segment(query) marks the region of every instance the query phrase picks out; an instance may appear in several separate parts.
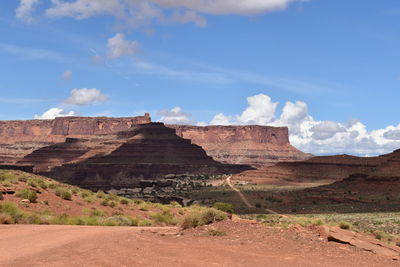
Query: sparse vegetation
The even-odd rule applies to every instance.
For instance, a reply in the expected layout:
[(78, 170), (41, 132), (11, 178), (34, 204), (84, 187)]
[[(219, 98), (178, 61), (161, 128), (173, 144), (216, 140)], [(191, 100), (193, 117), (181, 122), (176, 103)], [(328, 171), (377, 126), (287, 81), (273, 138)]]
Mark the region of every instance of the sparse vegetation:
[(185, 216), (181, 224), (182, 229), (194, 228), (200, 226), (209, 224), (215, 222), (221, 221), (227, 219), (227, 216), (225, 212), (212, 208), (207, 208), (198, 206), (194, 206), (189, 209), (189, 214)]
[(212, 229), (208, 231), (208, 235), (211, 236), (225, 236), (227, 235), (226, 232), (220, 230), (216, 230)]
[(35, 191), (28, 189), (21, 189), (15, 193), (15, 196), (24, 199), (28, 199), (31, 203), (35, 203), (38, 197), (37, 198), (37, 193)]
[(55, 192), (55, 194), (65, 200), (72, 200), (72, 194), (71, 190), (68, 189), (64, 187), (58, 186), (60, 187), (56, 187)]
[(227, 213), (231, 213), (231, 215), (234, 211), (233, 205), (228, 203), (221, 202), (217, 202), (213, 204), (213, 208), (215, 208), (215, 209), (223, 211)]

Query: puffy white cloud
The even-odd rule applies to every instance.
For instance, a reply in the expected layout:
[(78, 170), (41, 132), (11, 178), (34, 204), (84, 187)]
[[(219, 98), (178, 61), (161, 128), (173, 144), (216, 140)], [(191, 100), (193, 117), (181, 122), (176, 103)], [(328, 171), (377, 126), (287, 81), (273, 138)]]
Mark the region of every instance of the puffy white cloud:
[(277, 102), (272, 102), (270, 97), (263, 94), (252, 96), (247, 98), (248, 106), (242, 113), (241, 115), (231, 116), (226, 116), (222, 113), (218, 114), (212, 119), (211, 124), (214, 125), (227, 125), (231, 124), (246, 125), (254, 124), (265, 125), (269, 123), (274, 121), (276, 108), (277, 108), (278, 104)]
[(72, 111), (67, 112), (60, 108), (52, 108), (50, 109), (42, 114), (43, 115), (35, 115), (34, 118), (37, 119), (54, 119), (57, 117), (62, 117), (75, 116), (79, 115), (76, 112)]
[(226, 116), (222, 113), (218, 113), (220, 114), (215, 115), (211, 122), (209, 123), (212, 125), (226, 125), (237, 124), (232, 116)]
[(62, 79), (66, 80), (70, 80), (72, 77), (72, 73), (73, 75), (72, 71), (68, 70), (65, 70), (62, 75)]
[(73, 89), (71, 92), (71, 96), (64, 100), (65, 105), (66, 104), (77, 105), (81, 106), (95, 104), (93, 103), (105, 102), (108, 98), (99, 90), (95, 88), (83, 88), (81, 89)]
[(387, 139), (392, 140), (400, 140), (400, 129), (396, 130), (390, 130), (386, 132), (385, 132), (383, 136)]
[(400, 148), (400, 124), (397, 126), (390, 125), (383, 129), (368, 131), (366, 127), (362, 122), (352, 119), (347, 123), (343, 123), (331, 121), (319, 121), (314, 119), (308, 112), (308, 108), (306, 103), (300, 101), (294, 102), (286, 102), (281, 114), (278, 119), (275, 119), (276, 108), (278, 103), (273, 103), (267, 95), (256, 95), (247, 99), (249, 105), (241, 115), (230, 116), (220, 113), (215, 116), (210, 123), (213, 125), (224, 125), (235, 124), (244, 125), (253, 122), (260, 125), (283, 126), (287, 126), (289, 129), (291, 143), (298, 148), (306, 152), (317, 154), (337, 154), (344, 153), (360, 155), (375, 155), (387, 153)]
[(137, 41), (132, 41), (126, 40), (124, 34), (120, 33), (118, 33), (113, 37), (108, 39), (108, 58), (113, 59), (115, 59), (121, 57), (125, 55), (132, 55), (136, 53), (138, 51), (139, 45)]
[(325, 121), (317, 124), (310, 129), (311, 133), (312, 131), (313, 133), (312, 137), (317, 140), (323, 140), (328, 139), (341, 132), (346, 132), (346, 129), (339, 124), (339, 123), (331, 121)]
[(157, 112), (157, 115), (159, 115), (162, 117), (158, 120), (167, 124), (196, 124), (196, 122), (192, 119), (192, 115), (183, 111), (180, 107), (176, 107), (170, 110), (161, 110)]
[(37, 5), (39, 4), (40, 0), (20, 0), (20, 3), (16, 10), (15, 9), (16, 18), (23, 21), (28, 23), (32, 23), (33, 22), (32, 13), (33, 12), (35, 11)]
[(76, 19), (83, 19), (102, 14), (108, 14), (116, 17), (119, 21), (123, 21), (129, 26), (136, 26), (150, 23), (154, 20), (167, 23), (182, 23), (193, 22), (199, 26), (204, 26), (207, 24), (206, 19), (200, 14), (221, 15), (247, 15), (260, 14), (285, 9), (291, 2), (301, 2), (305, 0), (212, 0), (129, 0), (77, 0), (73, 1), (57, 0), (51, 0), (52, 4), (46, 11), (46, 15), (50, 17), (72, 17)]

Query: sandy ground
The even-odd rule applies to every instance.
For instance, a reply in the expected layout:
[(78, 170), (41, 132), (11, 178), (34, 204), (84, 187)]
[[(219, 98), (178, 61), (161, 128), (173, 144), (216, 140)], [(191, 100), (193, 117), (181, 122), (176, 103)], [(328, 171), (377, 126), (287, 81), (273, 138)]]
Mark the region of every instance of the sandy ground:
[[(246, 222), (225, 221), (217, 224), (183, 232), (179, 232), (179, 228), (169, 227), (105, 227), (38, 225), (0, 225), (0, 266), (343, 266), (400, 266), (400, 262), (381, 256), (375, 255), (369, 252), (361, 251), (347, 245), (328, 242), (310, 233), (293, 229), (284, 230)], [(226, 232), (226, 236), (212, 236), (208, 235), (210, 228)]]

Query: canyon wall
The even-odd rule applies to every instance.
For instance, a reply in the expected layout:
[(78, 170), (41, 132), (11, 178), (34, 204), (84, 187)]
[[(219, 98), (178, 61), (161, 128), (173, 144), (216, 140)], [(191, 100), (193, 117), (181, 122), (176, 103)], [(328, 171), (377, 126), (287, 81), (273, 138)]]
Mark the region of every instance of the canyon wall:
[(230, 164), (246, 164), (257, 167), (269, 166), (281, 161), (296, 161), (308, 159), (311, 156), (302, 152), (290, 145), (288, 131), (288, 127), (276, 127), (251, 125), (247, 126), (208, 126), (204, 127), (180, 125), (169, 125), (167, 126), (176, 129), (177, 135), (183, 138), (192, 140), (192, 142), (204, 148), (209, 156), (220, 162)]
[(124, 118), (88, 117), (62, 117), (51, 120), (37, 120), (15, 121), (0, 121), (0, 164), (14, 164), (25, 156), (42, 147), (57, 143), (64, 142), (68, 137), (89, 138), (95, 135), (99, 135), (110, 134), (125, 130), (135, 125), (148, 123), (152, 122), (150, 117), (147, 113), (143, 116)]
[[(310, 155), (303, 153), (290, 145), (288, 137), (288, 129), (284, 127), (254, 126), (210, 126), (204, 127), (177, 125), (166, 125), (176, 130), (177, 135), (185, 139), (191, 139), (192, 143), (201, 146), (214, 160), (228, 164), (246, 164), (255, 167), (269, 166), (281, 161), (294, 161), (308, 159)], [(68, 138), (74, 138), (89, 139), (95, 136), (114, 134), (118, 132), (127, 130), (136, 125), (150, 123), (151, 119), (148, 113), (143, 116), (128, 118), (84, 117), (64, 117), (51, 120), (5, 121), (0, 121), (0, 164), (14, 164), (19, 161), (25, 156), (40, 148), (57, 143), (62, 143)]]

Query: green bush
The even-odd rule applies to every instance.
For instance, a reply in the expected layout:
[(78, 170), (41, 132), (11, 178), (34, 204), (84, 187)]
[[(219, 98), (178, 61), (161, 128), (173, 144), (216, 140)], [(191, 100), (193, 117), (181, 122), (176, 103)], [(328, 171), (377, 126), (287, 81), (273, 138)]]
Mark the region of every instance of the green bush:
[(29, 178), (27, 181), (27, 183), (28, 185), (36, 188), (37, 187), (39, 187), (37, 180), (32, 178)]
[(36, 202), (37, 198), (37, 194), (36, 192), (29, 189), (24, 189), (17, 191), (15, 194), (15, 196), (20, 198), (27, 199), (31, 202), (34, 203)]
[(129, 204), (129, 200), (125, 198), (121, 198), (120, 200), (120, 204), (125, 205)]
[(166, 212), (158, 213), (154, 213), (150, 216), (153, 221), (157, 224), (172, 225), (176, 225), (178, 222), (174, 215), (170, 212), (168, 211)]
[(38, 186), (42, 188), (43, 189), (47, 189), (48, 187), (48, 183), (43, 180), (38, 180), (37, 182)]
[(57, 187), (55, 190), (55, 194), (65, 200), (72, 200), (72, 193), (69, 189), (62, 187)]
[(102, 210), (96, 209), (91, 211), (91, 216), (97, 216), (101, 217), (105, 216), (105, 212)]
[(227, 219), (227, 216), (225, 212), (212, 208), (207, 208), (207, 209), (196, 207), (191, 209), (193, 210), (187, 215), (186, 215), (182, 221), (181, 226), (184, 229), (193, 228), (204, 225), (209, 224)]
[(343, 229), (347, 230), (350, 229), (350, 225), (349, 224), (345, 222), (341, 222), (339, 225), (340, 228)]
[(234, 212), (233, 205), (228, 203), (221, 202), (217, 202), (213, 204), (213, 208), (227, 213), (231, 213), (232, 214)]

